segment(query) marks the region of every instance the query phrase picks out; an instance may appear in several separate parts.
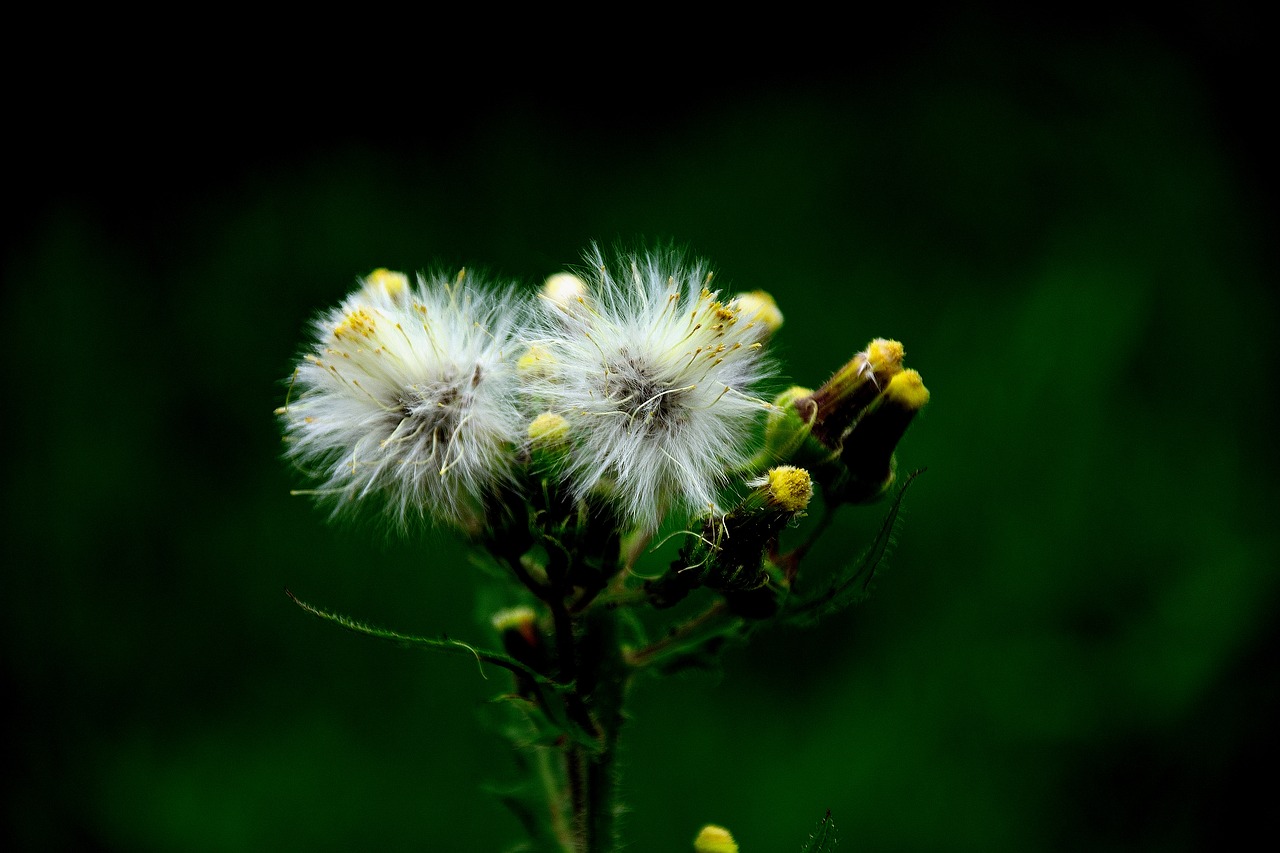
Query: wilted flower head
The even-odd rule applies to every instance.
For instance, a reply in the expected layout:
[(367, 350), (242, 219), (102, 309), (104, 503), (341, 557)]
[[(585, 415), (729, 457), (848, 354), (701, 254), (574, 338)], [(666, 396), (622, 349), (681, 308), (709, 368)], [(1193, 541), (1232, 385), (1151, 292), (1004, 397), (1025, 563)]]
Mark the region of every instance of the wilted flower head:
[(747, 458), (747, 434), (756, 416), (769, 406), (752, 392), (768, 372), (761, 343), (771, 329), (762, 327), (758, 302), (749, 314), (733, 299), (723, 299), (711, 286), (712, 276), (703, 263), (667, 253), (629, 255), (608, 263), (596, 248), (586, 258), (591, 267), (580, 276), (583, 287), (570, 299), (543, 292), (543, 322), (532, 341), (547, 355), (527, 378), (530, 392), (544, 408), (568, 420), (571, 450), (566, 459), (566, 477), (579, 497), (606, 487), (628, 520), (655, 528), (667, 510), (679, 506), (698, 511), (711, 507), (733, 468)]
[(463, 271), (454, 281), (441, 275), (419, 276), (416, 288), (401, 274), (378, 269), (336, 308), (322, 313), (314, 324), (314, 342), (294, 375), (287, 404), (276, 411), (283, 423), (289, 456), (322, 481), (314, 493), (333, 499), (336, 512), (374, 495), (383, 500), (401, 522), (422, 515), (442, 523), (467, 527), (478, 519), (486, 492), (510, 474), (514, 448), (523, 438), (524, 425), (517, 407), (515, 372), (508, 362), (515, 349), (512, 339), (519, 312), (508, 294), (495, 294), (469, 284)]

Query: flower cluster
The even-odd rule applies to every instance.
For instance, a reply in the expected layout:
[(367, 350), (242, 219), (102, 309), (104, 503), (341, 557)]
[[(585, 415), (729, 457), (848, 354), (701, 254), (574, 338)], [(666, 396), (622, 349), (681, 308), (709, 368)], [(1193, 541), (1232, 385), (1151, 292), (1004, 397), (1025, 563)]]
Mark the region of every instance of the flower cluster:
[[(777, 372), (767, 350), (783, 316), (766, 292), (723, 293), (706, 263), (669, 250), (605, 256), (592, 247), (579, 268), (555, 273), (536, 292), (467, 275), (371, 273), (337, 306), (320, 314), (279, 410), (288, 457), (317, 481), (314, 493), (341, 513), (372, 505), (403, 525), (420, 518), (461, 532), (513, 586), (489, 625), (500, 652), (445, 638), (416, 637), (376, 628), (296, 600), (305, 610), (354, 631), (409, 645), (459, 653), (509, 669), (514, 683), (502, 706), (513, 718), (502, 730), (518, 749), (532, 753), (536, 784), (518, 786), (504, 797), (529, 832), (531, 848), (587, 853), (618, 848), (616, 756), (627, 686), (636, 675), (713, 666), (719, 649), (767, 624), (808, 625), (862, 599), (886, 552), (905, 491), (921, 468), (899, 479), (895, 451), (905, 431), (930, 398), (919, 373), (905, 367), (900, 342), (875, 338), (819, 387), (767, 391)], [(896, 491), (879, 532), (859, 560), (821, 578), (798, 580), (801, 562), (842, 505), (871, 503)], [(693, 843), (699, 853), (734, 853), (738, 845), (723, 826), (706, 825)], [(664, 570), (641, 572), (638, 560), (674, 539), (680, 546)], [(818, 499), (817, 521), (803, 522)]]
[(448, 526), (477, 531), (500, 496), (519, 486), (517, 473), (529, 458), (531, 445), (555, 425), (557, 475), (575, 499), (599, 498), (630, 525), (652, 531), (670, 509), (711, 510), (734, 478), (746, 480), (751, 430), (770, 405), (757, 394), (773, 369), (761, 350), (782, 319), (772, 299), (761, 291), (722, 297), (707, 266), (671, 251), (606, 258), (592, 248), (581, 271), (552, 275), (536, 295), (459, 276), (419, 276), (414, 287), (403, 274), (378, 269), (338, 306), (316, 319), (313, 343), (292, 378), (288, 402), (280, 408), (289, 456), (321, 481), (309, 492), (328, 499), (339, 512), (370, 498), (384, 500), (401, 523), (419, 515)]

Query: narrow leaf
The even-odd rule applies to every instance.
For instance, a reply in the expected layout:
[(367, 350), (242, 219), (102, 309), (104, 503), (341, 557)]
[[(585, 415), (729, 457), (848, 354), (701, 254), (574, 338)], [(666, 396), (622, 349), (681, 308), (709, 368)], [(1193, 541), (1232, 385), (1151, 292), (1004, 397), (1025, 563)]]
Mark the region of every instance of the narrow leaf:
[(561, 690), (566, 687), (545, 676), (538, 673), (516, 660), (502, 653), (474, 648), (469, 644), (446, 637), (434, 638), (407, 635), (385, 629), (374, 627), (342, 615), (331, 612), (302, 601), (286, 588), (285, 593), (297, 605), (306, 612), (353, 632), (393, 642), (406, 647), (431, 649), (457, 655), (473, 657), (480, 668), (481, 676), (485, 677), (482, 663), (490, 663), (527, 677), (542, 685)]
[(926, 469), (920, 468), (908, 474), (891, 504), (871, 545), (851, 572), (847, 570), (825, 592), (807, 601), (800, 602), (791, 612), (791, 619), (802, 622), (817, 621), (865, 598), (871, 581), (888, 553), (905, 494), (914, 481)]

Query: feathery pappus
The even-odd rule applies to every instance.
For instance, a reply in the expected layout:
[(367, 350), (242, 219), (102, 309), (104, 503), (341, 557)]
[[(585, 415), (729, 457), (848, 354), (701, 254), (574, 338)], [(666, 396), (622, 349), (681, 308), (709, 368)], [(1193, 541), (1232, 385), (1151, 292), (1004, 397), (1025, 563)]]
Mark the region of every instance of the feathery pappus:
[(768, 337), (782, 320), (771, 298), (761, 292), (725, 299), (712, 286), (712, 274), (703, 261), (687, 259), (673, 251), (625, 255), (609, 261), (593, 246), (582, 275), (554, 275), (543, 290), (541, 320), (535, 322), (530, 350), (538, 352), (537, 369), (529, 371), (525, 382), (540, 406), (568, 420), (570, 443), (564, 475), (577, 497), (606, 492), (631, 523), (653, 529), (672, 508), (702, 511), (713, 505), (735, 468), (747, 459), (750, 433), (757, 416), (770, 407), (754, 391), (772, 372), (762, 351)]
[(419, 515), (449, 526), (470, 527), (479, 521), (487, 493), (511, 475), (515, 447), (522, 439), (524, 424), (518, 405), (515, 371), (509, 363), (522, 310), (510, 292), (495, 292), (469, 280), (464, 269), (454, 280), (441, 274), (420, 276), (413, 287), (405, 275), (381, 269), (372, 273), (337, 307), (321, 314), (314, 323), (314, 342), (295, 372), (286, 405), (276, 411), (283, 423), (288, 456), (321, 481), (311, 493), (333, 502), (335, 514), (369, 496), (381, 497), (401, 524)]

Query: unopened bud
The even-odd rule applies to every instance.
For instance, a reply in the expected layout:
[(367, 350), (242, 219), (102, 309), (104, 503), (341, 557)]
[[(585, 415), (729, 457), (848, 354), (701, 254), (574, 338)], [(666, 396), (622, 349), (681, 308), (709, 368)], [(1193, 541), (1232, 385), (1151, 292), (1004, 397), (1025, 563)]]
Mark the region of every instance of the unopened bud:
[(848, 472), (848, 480), (842, 489), (844, 501), (863, 502), (877, 499), (887, 491), (894, 479), (894, 451), (916, 415), (928, 402), (930, 395), (917, 370), (905, 370), (894, 376), (844, 439), (841, 460)]
[(387, 297), (393, 300), (398, 300), (407, 292), (409, 284), (407, 276), (402, 273), (392, 271), (385, 268), (380, 268), (375, 270), (364, 279), (363, 288), (365, 292), (370, 298)]
[(503, 609), (495, 612), (491, 618), (491, 624), (504, 638), (510, 631), (520, 635), (522, 644), (529, 646), (539, 645), (536, 626), (536, 612), (530, 607), (522, 605)]
[(733, 510), (725, 514), (713, 513), (703, 518), (700, 527), (690, 532), (690, 538), (669, 571), (661, 577), (645, 584), (652, 603), (659, 608), (673, 606), (699, 585), (721, 593), (732, 611), (747, 618), (765, 618), (776, 613), (779, 592), (785, 589), (785, 578), (768, 558), (775, 551), (779, 535), (784, 528), (807, 508), (813, 493), (812, 481), (807, 470), (792, 466), (777, 466), (764, 476), (748, 482), (752, 489)]
[(729, 831), (725, 828), (717, 825), (707, 825), (702, 828), (694, 841), (694, 853), (738, 853), (739, 848)]
[(857, 353), (807, 400), (799, 400), (794, 404), (799, 408), (811, 402), (814, 408), (812, 432), (814, 438), (826, 447), (839, 450), (845, 433), (887, 385), (894, 376), (901, 372), (904, 353), (903, 345), (896, 341), (880, 338), (870, 342), (865, 350)]
[(775, 397), (765, 423), (765, 449), (769, 460), (812, 465), (831, 455), (831, 451), (818, 444), (811, 436), (812, 427), (817, 408), (812, 399), (813, 390), (799, 386), (793, 386)]
[(549, 412), (538, 415), (530, 424), (527, 433), (532, 447), (551, 449), (561, 447), (567, 443), (570, 429), (569, 423), (563, 416)]
[(564, 272), (555, 274), (546, 279), (541, 291), (541, 296), (558, 310), (574, 317), (583, 309), (589, 294), (588, 286), (584, 280), (571, 273)]
[(539, 379), (545, 379), (551, 376), (555, 361), (550, 351), (541, 346), (535, 344), (530, 346), (518, 360), (516, 365), (517, 373), (522, 380), (529, 381)]
[(544, 473), (558, 469), (569, 449), (570, 425), (566, 418), (558, 414), (548, 412), (539, 415), (531, 421), (527, 429), (531, 464), (534, 470)]
[(799, 513), (806, 509), (813, 495), (812, 480), (807, 470), (791, 466), (779, 466), (767, 471), (767, 486), (771, 500), (776, 506), (785, 512), (794, 514)]
[[(549, 665), (547, 645), (537, 622), (537, 616), (533, 609), (527, 606), (517, 606), (498, 611), (491, 617), (491, 623), (500, 635), (505, 652), (511, 657), (538, 673), (545, 673)], [(517, 675), (517, 691), (523, 695), (530, 695), (536, 686), (525, 675)]]
[(774, 299), (769, 293), (763, 290), (756, 290), (736, 295), (730, 305), (739, 312), (739, 322), (746, 323), (748, 328), (758, 329), (757, 336), (760, 340), (766, 339), (778, 331), (783, 323), (783, 316)]

